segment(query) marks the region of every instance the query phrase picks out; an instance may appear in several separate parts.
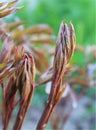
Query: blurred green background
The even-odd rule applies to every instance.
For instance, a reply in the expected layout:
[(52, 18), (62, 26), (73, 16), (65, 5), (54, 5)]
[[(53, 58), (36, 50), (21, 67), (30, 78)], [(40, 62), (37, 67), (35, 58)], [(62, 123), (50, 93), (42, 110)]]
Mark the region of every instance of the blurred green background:
[[(18, 3), (19, 6), (22, 5), (20, 6), (24, 5), (23, 9), (20, 10), (16, 13), (8, 17), (11, 17), (10, 21), (11, 20), (13, 20), (16, 16), (23, 20), (25, 20), (27, 21), (27, 25), (25, 26), (28, 26), (40, 23), (46, 23), (50, 25), (53, 29), (55, 34), (57, 35), (59, 26), (62, 20), (63, 20), (68, 23), (70, 23), (70, 21), (74, 24), (76, 33), (77, 44), (81, 44), (85, 46), (88, 44), (95, 44), (96, 42), (96, 37), (95, 39), (96, 31), (96, 0), (47, 0), (20, 0)], [(9, 20), (9, 18), (7, 19)]]
[[(28, 21), (26, 22), (28, 23), (24, 26), (27, 27), (36, 24), (44, 23), (48, 24), (53, 28), (55, 36), (56, 35), (57, 35), (60, 24), (62, 20), (68, 23), (72, 22), (75, 28), (76, 36), (76, 44), (79, 44), (84, 46), (85, 47), (89, 45), (93, 45), (96, 44), (96, 36), (95, 38), (96, 32), (96, 0), (47, 0), (21, 0), (18, 2), (18, 6), (23, 5), (25, 6), (22, 9), (11, 15), (6, 18), (9, 22), (12, 21), (18, 17), (22, 20)], [(81, 52), (76, 52), (73, 57), (72, 60), (72, 62), (74, 62), (78, 65), (82, 66), (85, 64), (86, 58)]]

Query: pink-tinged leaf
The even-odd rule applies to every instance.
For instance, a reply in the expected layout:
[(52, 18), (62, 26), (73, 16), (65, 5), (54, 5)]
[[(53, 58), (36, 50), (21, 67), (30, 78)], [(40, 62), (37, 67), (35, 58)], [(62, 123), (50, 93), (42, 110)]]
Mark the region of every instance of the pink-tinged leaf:
[(1, 12), (0, 13), (0, 18), (4, 17), (8, 15), (17, 11), (23, 7), (18, 7), (16, 8), (10, 8), (5, 10)]
[(10, 58), (12, 51), (14, 47), (13, 41), (12, 41), (10, 37), (7, 37), (4, 41), (2, 49), (0, 53), (0, 63), (4, 62), (8, 62), (6, 61), (10, 60)]

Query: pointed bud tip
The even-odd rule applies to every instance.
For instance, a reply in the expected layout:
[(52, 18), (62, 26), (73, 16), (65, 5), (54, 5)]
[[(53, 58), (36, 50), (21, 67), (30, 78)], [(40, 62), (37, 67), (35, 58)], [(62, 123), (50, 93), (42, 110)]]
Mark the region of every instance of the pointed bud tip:
[(70, 21), (70, 28), (72, 31), (73, 33), (74, 31), (74, 27), (72, 23)]

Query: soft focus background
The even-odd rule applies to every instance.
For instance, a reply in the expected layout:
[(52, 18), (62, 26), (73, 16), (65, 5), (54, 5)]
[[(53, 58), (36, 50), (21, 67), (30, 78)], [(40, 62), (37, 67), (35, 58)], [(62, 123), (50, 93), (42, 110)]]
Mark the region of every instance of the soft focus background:
[[(21, 4), (21, 6), (24, 5), (24, 7), (19, 11), (18, 12), (6, 17), (5, 19), (10, 22), (10, 21), (14, 21), (15, 18), (18, 17), (22, 20), (24, 20), (28, 23), (25, 26), (27, 27), (31, 25), (43, 23), (49, 24), (53, 29), (55, 34), (57, 35), (60, 23), (63, 20), (68, 23), (72, 22), (75, 28), (76, 34), (76, 40), (77, 44), (80, 44), (84, 46), (92, 45), (96, 44), (96, 36), (95, 38), (96, 32), (96, 0), (70, 0), (72, 1), (66, 0), (47, 0), (49, 1), (43, 0), (20, 0), (18, 3), (19, 7)], [(74, 59), (76, 62), (77, 60), (80, 66), (81, 65), (84, 63), (84, 56), (81, 54), (79, 53), (74, 56)], [(79, 56), (79, 60), (78, 61), (78, 56)], [(6, 0), (2, 0), (4, 1)], [(10, 1), (12, 0), (8, 0)]]
[[(46, 23), (50, 25), (54, 30), (55, 34), (57, 34), (59, 26), (62, 20), (66, 21), (68, 23), (71, 21), (74, 25), (75, 26), (77, 43), (80, 44), (84, 45), (91, 44), (95, 44), (96, 42), (95, 34), (96, 28), (95, 23), (96, 25), (96, 1), (94, 0), (70, 0), (72, 1), (66, 0), (47, 0), (49, 1), (43, 0), (19, 0), (21, 1), (17, 3), (20, 5), (24, 5), (24, 8), (19, 11), (16, 13), (12, 15), (8, 16), (8, 21), (10, 21), (14, 19), (14, 15), (18, 17), (23, 20), (25, 20), (27, 21), (27, 25), (25, 26), (28, 26), (39, 23)], [(10, 16), (10, 20), (9, 18)]]
[[(59, 26), (62, 20), (69, 24), (71, 22), (72, 22), (75, 28), (76, 36), (76, 44), (81, 45), (85, 48), (87, 48), (90, 46), (96, 45), (96, 0), (46, 0), (20, 0), (16, 6), (18, 5), (20, 6), (25, 5), (22, 9), (15, 13), (11, 15), (4, 18), (6, 22), (11, 22), (19, 18), (20, 19), (26, 21), (26, 23), (25, 27), (28, 27), (32, 25), (43, 23), (45, 23), (49, 25), (53, 28), (55, 36), (56, 34), (57, 36), (58, 32)], [(96, 86), (90, 86), (87, 91), (82, 97), (78, 103), (77, 107), (72, 113), (69, 119), (66, 123), (65, 128), (64, 130), (96, 130), (96, 124), (95, 126), (96, 120)], [(45, 92), (45, 87), (40, 87), (35, 91), (35, 95), (33, 98), (32, 104), (28, 114), (26, 118), (25, 123), (22, 130), (28, 130), (34, 128), (40, 116), (43, 109), (43, 107), (46, 102), (48, 96)], [(72, 59), (72, 62), (74, 62), (78, 65), (83, 67), (86, 61), (86, 56), (85, 56), (80, 52), (76, 52)], [(95, 67), (95, 81), (96, 79), (96, 61), (94, 61)], [(51, 130), (52, 129), (50, 123), (49, 124), (47, 129)], [(80, 90), (80, 86), (78, 86), (79, 88)]]

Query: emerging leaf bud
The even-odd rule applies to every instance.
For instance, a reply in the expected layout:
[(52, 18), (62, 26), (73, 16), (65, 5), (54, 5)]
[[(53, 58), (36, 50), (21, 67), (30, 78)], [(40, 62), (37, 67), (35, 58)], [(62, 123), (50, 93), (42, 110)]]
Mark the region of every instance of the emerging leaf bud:
[(64, 75), (65, 77), (64, 73), (66, 70), (66, 65), (68, 64), (71, 57), (74, 51), (75, 45), (75, 36), (74, 29), (72, 24), (71, 23), (69, 28), (66, 24), (65, 25), (62, 21), (60, 28), (58, 36), (56, 49), (55, 52), (53, 67), (53, 74), (52, 78), (51, 89), (48, 101), (46, 106), (44, 110), (40, 120), (37, 126), (37, 130), (39, 129), (44, 130), (48, 122), (50, 116), (56, 105), (60, 100), (65, 90), (66, 86), (65, 83), (62, 87), (62, 80)]
[(31, 101), (34, 91), (34, 86), (35, 70), (35, 65), (33, 57), (29, 54), (28, 53), (24, 53), (23, 56), (23, 65), (21, 69), (18, 73), (18, 77), (17, 84), (20, 94), (20, 102), (21, 100), (20, 107), (18, 113), (13, 129), (21, 129), (22, 124), (26, 115), (26, 111), (27, 112), (30, 105)]

